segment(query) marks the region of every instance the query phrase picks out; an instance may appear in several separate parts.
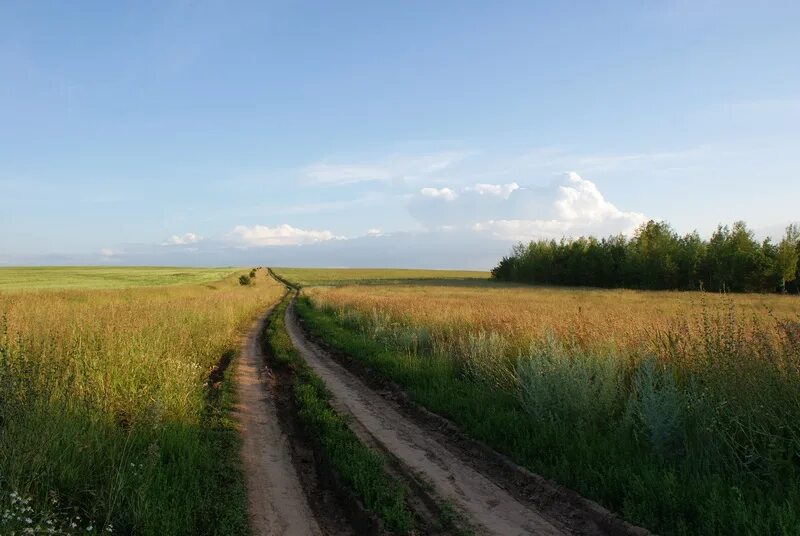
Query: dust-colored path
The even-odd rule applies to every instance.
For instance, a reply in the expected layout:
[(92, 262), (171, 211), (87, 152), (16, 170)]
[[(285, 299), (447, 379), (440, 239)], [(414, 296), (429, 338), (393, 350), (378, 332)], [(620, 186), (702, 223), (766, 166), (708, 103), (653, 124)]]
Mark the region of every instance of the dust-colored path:
[(308, 504), (293, 464), (287, 438), (280, 428), (273, 397), (262, 377), (264, 358), (258, 340), (258, 335), (263, 328), (270, 309), (254, 325), (243, 342), (236, 372), (238, 403), (235, 414), (240, 424), (243, 438), (242, 455), (246, 480), (251, 531), (254, 536), (277, 535), (296, 536), (314, 536), (322, 533)]
[(448, 449), (395, 409), (391, 403), (368, 387), (363, 382), (330, 358), (325, 352), (305, 337), (297, 323), (293, 305), (286, 312), (286, 326), (293, 343), (308, 364), (324, 381), (333, 396), (333, 405), (337, 411), (348, 413), (387, 451), (397, 458), (405, 467), (419, 478), (429, 483), (438, 497), (449, 501), (467, 517), (469, 521), (479, 532), (506, 536), (535, 534), (540, 535), (553, 535), (568, 534), (529, 505), (522, 504), (490, 480), (453, 454)]

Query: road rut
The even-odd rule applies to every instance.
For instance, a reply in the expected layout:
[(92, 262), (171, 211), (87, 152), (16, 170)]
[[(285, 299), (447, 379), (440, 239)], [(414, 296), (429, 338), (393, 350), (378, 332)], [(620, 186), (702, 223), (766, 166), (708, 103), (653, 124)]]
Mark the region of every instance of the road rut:
[(243, 439), (241, 452), (246, 481), (251, 531), (254, 536), (318, 536), (322, 533), (308, 503), (293, 463), (288, 439), (280, 427), (273, 394), (263, 378), (264, 358), (258, 338), (272, 309), (271, 307), (252, 327), (243, 342), (236, 372), (238, 403), (234, 412), (239, 423)]
[(404, 467), (418, 478), (430, 484), (435, 494), (441, 499), (447, 500), (462, 513), (479, 533), (498, 535), (555, 535), (570, 534), (557, 521), (549, 519), (531, 505), (523, 504), (482, 474), (460, 459), (423, 429), (400, 413), (390, 402), (364, 384), (361, 380), (326, 355), (325, 351), (306, 338), (297, 322), (293, 301), (286, 313), (286, 328), (295, 347), (315, 373), (321, 377), (333, 396), (332, 404), (337, 411), (351, 415), (386, 451), (391, 453)]

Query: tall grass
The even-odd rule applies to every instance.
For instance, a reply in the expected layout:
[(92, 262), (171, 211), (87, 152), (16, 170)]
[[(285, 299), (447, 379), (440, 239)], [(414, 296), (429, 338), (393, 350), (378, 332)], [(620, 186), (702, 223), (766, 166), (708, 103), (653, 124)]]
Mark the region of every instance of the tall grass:
[(645, 526), (665, 534), (800, 534), (800, 302), (792, 298), (608, 291), (454, 289), (430, 287), (403, 287), (310, 289), (298, 308), (312, 329), (341, 349), (354, 354), (403, 386), (415, 400), (455, 420), (467, 431), (530, 468), (570, 486)]
[(11, 492), (30, 498), (31, 517), (64, 519), (78, 516), (97, 529), (112, 524), (117, 532), (144, 534), (229, 534), (246, 532), (247, 522), (238, 457), (238, 438), (228, 413), (233, 399), (228, 381), (206, 382), (216, 362), (235, 356), (240, 335), (257, 313), (280, 297), (283, 288), (263, 277), (256, 287), (240, 287), (233, 276), (211, 284), (109, 291), (85, 290), (12, 293), (0, 293), (0, 507), (11, 502)]

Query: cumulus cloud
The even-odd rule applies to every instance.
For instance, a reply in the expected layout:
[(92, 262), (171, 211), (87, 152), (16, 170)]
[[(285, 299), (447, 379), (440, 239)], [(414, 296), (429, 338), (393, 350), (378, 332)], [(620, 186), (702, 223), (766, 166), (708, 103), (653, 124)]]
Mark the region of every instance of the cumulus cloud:
[(451, 201), (456, 199), (457, 195), (454, 191), (449, 188), (437, 188), (427, 187), (420, 190), (420, 194), (424, 197), (432, 198), (437, 199), (443, 199), (447, 201)]
[(181, 245), (194, 244), (201, 241), (202, 237), (194, 233), (189, 232), (181, 235), (173, 235), (165, 241), (161, 243), (162, 246), (177, 245)]
[(498, 196), (507, 199), (514, 191), (519, 189), (519, 185), (515, 182), (507, 184), (487, 184), (483, 183), (475, 184), (474, 186), (466, 188), (467, 191), (473, 191), (481, 195), (489, 195)]
[(590, 234), (602, 235), (632, 232), (647, 219), (642, 213), (622, 211), (605, 199), (594, 183), (581, 177), (576, 173), (567, 173), (557, 182), (546, 187), (521, 187), (515, 182), (507, 184), (478, 184), (464, 189), (446, 200), (439, 196), (425, 195), (421, 192), (411, 200), (409, 208), (412, 214), (429, 228), (443, 228), (455, 226), (467, 227), (495, 238), (510, 240), (522, 240)]
[(236, 226), (231, 234), (234, 241), (244, 246), (268, 246), (301, 245), (340, 239), (344, 239), (327, 230), (308, 230), (297, 228), (287, 224), (283, 224), (275, 227), (256, 225), (250, 227), (242, 225)]

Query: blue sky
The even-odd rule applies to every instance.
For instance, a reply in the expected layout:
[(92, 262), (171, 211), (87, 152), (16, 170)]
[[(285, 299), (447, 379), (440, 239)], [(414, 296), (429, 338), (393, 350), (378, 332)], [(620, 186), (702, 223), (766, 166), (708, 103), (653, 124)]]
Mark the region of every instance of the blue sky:
[(744, 218), (760, 235), (777, 234), (786, 223), (800, 219), (800, 31), (800, 3), (712, 1), (670, 2), (146, 2), (1, 2), (0, 20), (0, 264), (79, 263), (383, 265), (486, 268), (517, 239), (629, 232), (647, 218), (666, 219), (679, 231), (709, 234), (716, 225)]

